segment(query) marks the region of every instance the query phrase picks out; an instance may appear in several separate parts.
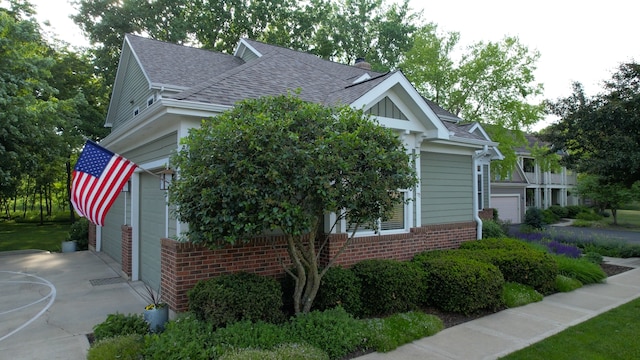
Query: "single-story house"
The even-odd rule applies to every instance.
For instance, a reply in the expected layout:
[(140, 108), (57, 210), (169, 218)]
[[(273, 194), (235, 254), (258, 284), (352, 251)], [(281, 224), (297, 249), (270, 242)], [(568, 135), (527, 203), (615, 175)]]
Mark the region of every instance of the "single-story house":
[(546, 209), (553, 205), (567, 206), (572, 205), (579, 205), (579, 197), (571, 191), (577, 184), (577, 173), (563, 166), (556, 169), (543, 169), (530, 152), (533, 147), (546, 145), (534, 135), (525, 133), (527, 144), (516, 148), (517, 164), (505, 178), (496, 173), (491, 182), (491, 207), (497, 210), (500, 219), (515, 224), (524, 223), (524, 216), (527, 209), (531, 207)]
[[(132, 280), (142, 280), (154, 288), (161, 288), (164, 298), (173, 310), (181, 311), (187, 308), (186, 292), (199, 280), (228, 272), (245, 271), (274, 276), (284, 274), (278, 256), (286, 257), (286, 243), (274, 246), (263, 238), (257, 238), (252, 243), (213, 250), (174, 240), (186, 226), (173, 218), (166, 200), (166, 191), (155, 175), (172, 168), (170, 157), (190, 128), (198, 127), (203, 118), (214, 117), (243, 99), (282, 94), (298, 89), (300, 99), (327, 105), (346, 104), (363, 109), (377, 119), (381, 125), (395, 129), (409, 152), (418, 156), (415, 163), (420, 185), (404, 192), (409, 202), (397, 208), (393, 221), (375, 232), (363, 229), (337, 263), (346, 267), (366, 258), (410, 259), (415, 253), (429, 249), (456, 248), (460, 243), (481, 237), (482, 212), (490, 200), (489, 162), (500, 155), (496, 147), (479, 124), (463, 124), (456, 117), (423, 98), (400, 71), (381, 73), (371, 71), (370, 65), (361, 59), (354, 66), (324, 60), (314, 55), (241, 38), (233, 55), (163, 42), (128, 34), (124, 40), (106, 121), (112, 132), (101, 141), (101, 145), (135, 162), (139, 167), (107, 215), (104, 226), (96, 228), (91, 240), (91, 247), (113, 257)], [(326, 255), (334, 254), (345, 241), (347, 223), (331, 233), (331, 242)]]

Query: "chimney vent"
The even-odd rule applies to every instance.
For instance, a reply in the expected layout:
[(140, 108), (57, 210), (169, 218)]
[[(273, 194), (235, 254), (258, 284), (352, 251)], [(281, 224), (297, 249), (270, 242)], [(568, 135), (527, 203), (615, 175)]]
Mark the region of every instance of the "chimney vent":
[(361, 57), (360, 57), (356, 59), (355, 62), (354, 66), (365, 70), (371, 70), (371, 64), (365, 61), (365, 58)]

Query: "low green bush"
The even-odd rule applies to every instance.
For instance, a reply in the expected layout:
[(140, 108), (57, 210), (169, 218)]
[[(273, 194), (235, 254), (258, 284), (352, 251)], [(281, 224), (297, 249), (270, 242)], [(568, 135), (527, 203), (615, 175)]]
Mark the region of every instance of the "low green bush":
[(543, 295), (538, 292), (530, 286), (512, 282), (508, 282), (504, 284), (503, 289), (502, 296), (504, 304), (509, 308), (519, 307), (530, 303), (542, 301)]
[(349, 269), (338, 267), (330, 267), (323, 277), (316, 297), (313, 305), (315, 310), (326, 310), (337, 306), (341, 306), (349, 313), (353, 315), (358, 315), (361, 311), (361, 301), (360, 297), (361, 287), (358, 277)]
[(577, 214), (576, 219), (580, 220), (593, 221), (597, 221), (602, 219), (602, 216), (593, 212), (594, 211), (584, 211)]
[(485, 309), (497, 309), (502, 305), (501, 294), (504, 281), (503, 275), (494, 265), (460, 256), (447, 256), (440, 258), (425, 259), (421, 263), (426, 274), (426, 281), (428, 289), (428, 303), (445, 311), (469, 314)]
[(600, 266), (582, 258), (577, 259), (564, 256), (555, 256), (554, 258), (558, 265), (559, 272), (560, 274), (577, 280), (584, 284), (588, 284), (599, 283), (605, 280), (607, 276)]
[(219, 357), (219, 360), (280, 360), (284, 359), (291, 360), (329, 360), (329, 356), (323, 351), (317, 348), (307, 344), (283, 344), (271, 350), (247, 349), (242, 349), (231, 351)]
[(562, 275), (558, 275), (556, 278), (556, 290), (560, 292), (570, 292), (581, 287), (582, 287), (582, 283), (579, 281), (575, 279)]
[(600, 265), (603, 261), (603, 256), (596, 252), (590, 252), (588, 253), (587, 253), (582, 257), (586, 260), (597, 265)]
[(213, 340), (213, 326), (209, 323), (198, 320), (193, 314), (188, 313), (175, 320), (167, 322), (165, 329), (162, 333), (147, 335), (145, 339), (145, 343), (144, 360), (171, 360), (194, 359), (212, 359), (216, 354)]
[(241, 320), (256, 321), (263, 321), (276, 323), (284, 321), (282, 295), (282, 291), (279, 282), (272, 278), (243, 272), (224, 275), (198, 282), (188, 293), (189, 305), (189, 310), (193, 312), (197, 318), (211, 323), (216, 329)]
[(482, 239), (492, 238), (496, 238), (505, 237), (506, 234), (501, 224), (493, 220), (484, 220), (482, 224)]
[(569, 209), (566, 208), (559, 205), (553, 205), (548, 208), (548, 210), (554, 214), (559, 218), (567, 218), (569, 214)]
[(359, 262), (352, 267), (352, 271), (361, 282), (361, 299), (362, 307), (361, 316), (380, 316), (417, 309), (423, 304), (427, 290), (424, 280), (424, 273), (420, 267), (413, 263), (390, 260), (373, 259)]
[(592, 221), (577, 219), (573, 221), (572, 226), (579, 227), (592, 227), (593, 224)]
[(640, 257), (640, 245), (629, 244), (621, 241), (605, 240), (597, 240), (595, 241), (581, 242), (577, 240), (576, 245), (582, 249), (584, 253), (589, 253), (591, 252), (598, 253), (603, 256), (617, 257), (621, 258)]
[(560, 218), (558, 215), (549, 209), (546, 209), (542, 211), (542, 215), (544, 224), (553, 224), (559, 222)]
[(548, 294), (553, 292), (555, 288), (555, 278), (558, 273), (558, 269), (557, 264), (551, 255), (547, 253), (532, 249), (520, 250), (513, 250), (498, 249), (492, 250), (477, 251), (475, 254), (471, 254), (470, 257), (486, 261), (498, 267), (504, 276), (505, 281), (518, 283), (530, 286), (543, 294)]
[(531, 207), (526, 210), (525, 215), (524, 224), (529, 227), (533, 229), (542, 229), (545, 224), (542, 210), (535, 207)]
[(128, 335), (121, 335), (103, 339), (94, 343), (92, 347), (88, 350), (87, 356), (87, 360), (111, 360), (115, 359), (130, 360), (140, 360), (144, 349), (144, 341), (143, 336), (136, 334), (130, 334)]
[(257, 349), (270, 350), (275, 349), (278, 345), (292, 341), (286, 329), (282, 324), (278, 325), (261, 321), (254, 322), (246, 321), (241, 321), (229, 325), (226, 327), (217, 329), (213, 334), (210, 341), (216, 344), (216, 353), (221, 355), (231, 350), (238, 349), (246, 349), (250, 348)]
[(490, 238), (484, 239), (480, 241), (469, 241), (465, 242), (460, 245), (460, 249), (477, 250), (497, 249), (516, 250), (530, 250), (529, 244), (517, 239), (502, 237), (496, 237), (494, 238)]
[(396, 349), (397, 347), (428, 336), (431, 336), (440, 331), (444, 328), (442, 320), (436, 316), (417, 311), (395, 314), (385, 318), (377, 318), (366, 320), (368, 330), (367, 343), (367, 347), (379, 352), (387, 352)]
[(571, 206), (566, 206), (567, 212), (567, 217), (570, 218), (575, 219), (577, 215), (581, 212), (585, 211), (586, 209), (585, 207), (577, 205), (569, 205)]
[(124, 314), (117, 313), (113, 314), (109, 314), (104, 322), (98, 324), (93, 327), (93, 332), (95, 340), (98, 341), (108, 338), (117, 336), (134, 334), (143, 335), (147, 334), (149, 330), (149, 325), (143, 318), (141, 314), (130, 314), (126, 315)]
[(77, 250), (87, 250), (88, 248), (89, 221), (85, 217), (78, 219), (70, 226), (70, 230), (68, 235), (66, 241), (76, 241)]
[(307, 343), (322, 350), (328, 354), (330, 359), (341, 359), (346, 355), (360, 349), (364, 348), (366, 335), (366, 326), (364, 322), (356, 319), (341, 308), (339, 307), (321, 312), (316, 310), (306, 314), (299, 314), (291, 319), (289, 323), (285, 326), (290, 342), (301, 343)]

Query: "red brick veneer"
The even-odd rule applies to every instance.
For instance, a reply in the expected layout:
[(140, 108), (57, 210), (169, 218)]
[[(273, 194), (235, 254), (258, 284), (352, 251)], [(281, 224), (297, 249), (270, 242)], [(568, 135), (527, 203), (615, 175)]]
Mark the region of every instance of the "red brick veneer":
[[(183, 243), (170, 239), (162, 238), (161, 261), (161, 282), (163, 297), (174, 311), (179, 312), (187, 310), (188, 304), (187, 293), (198, 281), (223, 274), (244, 271), (270, 276), (284, 276), (283, 264), (289, 267), (290, 263), (286, 247), (286, 240), (282, 237), (274, 238), (256, 238), (247, 244), (237, 245), (229, 245), (213, 250), (189, 243)], [(355, 238), (338, 259), (335, 264), (348, 267), (362, 260), (376, 258), (383, 258), (401, 260), (408, 260), (416, 253), (427, 250), (458, 248), (462, 242), (476, 239), (476, 222), (471, 222), (431, 225), (414, 228), (408, 233), (362, 237)], [(321, 257), (321, 263), (325, 265), (329, 258), (337, 253), (347, 239), (347, 234), (333, 234)]]
[(121, 265), (122, 271), (130, 278), (132, 274), (132, 227), (129, 225), (121, 225), (121, 260), (122, 258)]
[(479, 217), (483, 220), (493, 220), (494, 210), (493, 208), (487, 208), (480, 211), (479, 212)]

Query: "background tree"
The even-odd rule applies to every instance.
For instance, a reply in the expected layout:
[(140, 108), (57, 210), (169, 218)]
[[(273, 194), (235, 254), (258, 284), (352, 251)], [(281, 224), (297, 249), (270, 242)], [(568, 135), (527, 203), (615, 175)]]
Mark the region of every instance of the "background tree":
[(119, 56), (125, 33), (144, 34), (154, 39), (176, 43), (191, 45), (232, 54), (241, 36), (312, 53), (327, 59), (351, 63), (358, 57), (366, 57), (376, 70), (387, 70), (396, 66), (400, 55), (412, 46), (411, 36), (416, 27), (413, 23), (420, 16), (411, 12), (407, 0), (402, 5), (394, 4), (387, 6), (383, 0), (313, 0), (306, 2), (287, 0), (264, 1), (254, 0), (249, 1), (241, 0), (226, 1), (215, 0), (80, 0), (76, 3), (78, 12), (73, 18), (90, 40), (99, 72), (104, 75), (107, 84), (113, 84)]
[(623, 206), (632, 202), (640, 198), (640, 182), (635, 183), (632, 187), (628, 187), (620, 183), (610, 183), (605, 179), (597, 175), (581, 174), (576, 190), (580, 196), (593, 200), (598, 208), (602, 211), (606, 209), (610, 209), (613, 217), (613, 224), (617, 226), (617, 210)]
[[(393, 190), (412, 188), (417, 182), (410, 159), (397, 135), (364, 116), (363, 112), (349, 107), (327, 108), (289, 95), (244, 101), (214, 119), (203, 121), (201, 128), (191, 130), (184, 143), (186, 147), (171, 158), (172, 165), (180, 169), (180, 177), (171, 184), (170, 203), (176, 206), (177, 219), (189, 224), (188, 241), (214, 247), (248, 240), (258, 234), (274, 231), (284, 234), (293, 271), (285, 264), (285, 270), (295, 279), (294, 306), (296, 313), (310, 311), (322, 277), (335, 261), (341, 251), (324, 268), (320, 268), (319, 259), (328, 240), (324, 227), (325, 214), (337, 213), (334, 223), (328, 225), (333, 229), (345, 218), (357, 228), (389, 217), (394, 205), (403, 201)], [(347, 247), (355, 231), (342, 249)]]
[(604, 92), (591, 98), (586, 97), (580, 83), (574, 84), (573, 95), (548, 104), (551, 113), (560, 117), (558, 122), (548, 127), (542, 134), (544, 139), (554, 144), (555, 148), (566, 150), (569, 154), (564, 160), (567, 166), (580, 172), (599, 176), (601, 180), (613, 184), (619, 183), (629, 187), (640, 179), (640, 113), (640, 65), (633, 63), (621, 64), (617, 72), (613, 74), (612, 79), (606, 82)]
[(542, 85), (535, 82), (534, 72), (539, 55), (538, 51), (531, 51), (516, 38), (506, 37), (498, 42), (476, 42), (456, 56), (460, 35), (456, 32), (440, 33), (435, 24), (431, 23), (420, 28), (416, 34), (413, 46), (400, 66), (407, 77), (425, 97), (434, 101), (445, 109), (467, 121), (491, 125), (487, 128), (492, 140), (500, 142), (499, 148), (506, 157), (505, 161), (496, 163), (502, 165), (494, 169), (504, 174), (515, 166), (516, 157), (513, 149), (518, 146), (525, 146), (526, 142), (522, 132), (542, 119), (544, 112), (544, 105), (534, 103), (534, 98), (542, 93)]

